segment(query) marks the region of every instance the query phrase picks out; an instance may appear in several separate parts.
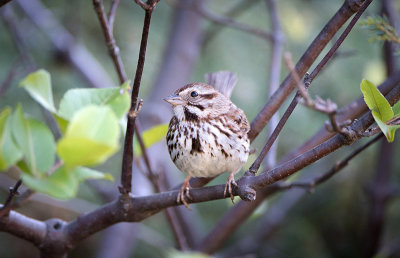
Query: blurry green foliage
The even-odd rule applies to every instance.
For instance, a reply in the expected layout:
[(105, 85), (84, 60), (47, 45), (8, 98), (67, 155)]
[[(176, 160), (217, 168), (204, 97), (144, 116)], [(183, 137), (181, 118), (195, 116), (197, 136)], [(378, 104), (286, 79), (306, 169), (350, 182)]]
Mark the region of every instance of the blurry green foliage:
[(396, 44), (400, 44), (400, 38), (397, 34), (396, 30), (389, 23), (389, 22), (386, 17), (376, 16), (377, 17), (370, 16), (365, 19), (361, 21), (360, 20), (360, 25), (374, 33), (374, 37), (373, 35), (369, 40), (370, 41), (390, 41), (396, 43)]

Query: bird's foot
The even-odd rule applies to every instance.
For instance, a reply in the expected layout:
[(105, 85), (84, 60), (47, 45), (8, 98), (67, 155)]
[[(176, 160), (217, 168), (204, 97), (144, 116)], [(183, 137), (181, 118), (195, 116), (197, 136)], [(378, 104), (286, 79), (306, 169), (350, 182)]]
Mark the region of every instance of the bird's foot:
[(226, 196), (227, 192), (228, 192), (232, 201), (233, 204), (234, 202), (234, 196), (232, 192), (232, 185), (236, 186), (237, 188), (237, 183), (235, 181), (234, 177), (234, 173), (231, 173), (228, 178), (227, 182), (225, 186), (224, 192), (224, 196)]
[(177, 199), (177, 203), (180, 204), (180, 203), (184, 204), (187, 209), (191, 210), (187, 201), (186, 198), (190, 200), (191, 198), (190, 193), (189, 191), (191, 187), (189, 183), (190, 176), (188, 176), (183, 183), (181, 188), (178, 194)]

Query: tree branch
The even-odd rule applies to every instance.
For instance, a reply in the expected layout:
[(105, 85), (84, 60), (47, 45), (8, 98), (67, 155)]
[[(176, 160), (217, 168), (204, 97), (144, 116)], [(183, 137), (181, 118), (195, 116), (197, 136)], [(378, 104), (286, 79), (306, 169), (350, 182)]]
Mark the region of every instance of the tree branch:
[(242, 23), (240, 23), (233, 19), (215, 14), (211, 12), (200, 2), (200, 4), (195, 2), (194, 6), (195, 10), (202, 16), (207, 19), (215, 23), (216, 23), (239, 30), (243, 31), (262, 38), (271, 42), (273, 41), (273, 36), (272, 34), (261, 29), (255, 28), (249, 25)]
[[(296, 68), (297, 74), (302, 77), (319, 55), (328, 43), (345, 22), (356, 12), (357, 12), (365, 0), (346, 0), (345, 2), (325, 26), (311, 44), (297, 63)], [(251, 129), (248, 135), (251, 141), (255, 139), (268, 122), (272, 116), (279, 108), (295, 87), (295, 82), (290, 74), (289, 74), (282, 83), (277, 91), (273, 94), (268, 102), (257, 115), (251, 123)]]
[(133, 141), (135, 122), (138, 110), (137, 109), (137, 103), (139, 91), (144, 65), (149, 31), (152, 12), (154, 8), (158, 1), (149, 1), (148, 5), (145, 10), (145, 15), (143, 27), (141, 44), (140, 46), (138, 62), (135, 77), (133, 84), (131, 99), (131, 105), (130, 109), (128, 113), (127, 126), (124, 146), (122, 166), (121, 175), (121, 182), (120, 193), (125, 194), (131, 192), (132, 178), (133, 147)]
[[(269, 64), (270, 68), (269, 73), (269, 82), (268, 97), (271, 97), (276, 90), (278, 89), (280, 80), (282, 59), (283, 47), (285, 40), (285, 36), (280, 23), (279, 13), (276, 4), (276, 0), (266, 0), (267, 5), (272, 26), (273, 35), (273, 39), (271, 49), (272, 53)], [(271, 167), (275, 166), (276, 160), (277, 144), (277, 140), (275, 140), (276, 143), (272, 145), (268, 153), (267, 158), (264, 163), (267, 166)], [(273, 131), (277, 126), (279, 122), (279, 114), (275, 113), (268, 124), (268, 136), (270, 137)]]

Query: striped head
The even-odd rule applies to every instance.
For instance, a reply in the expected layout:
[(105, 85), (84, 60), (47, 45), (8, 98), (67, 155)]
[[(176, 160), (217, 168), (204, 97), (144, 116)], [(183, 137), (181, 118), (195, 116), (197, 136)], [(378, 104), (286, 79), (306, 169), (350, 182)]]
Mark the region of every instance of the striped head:
[(212, 119), (227, 112), (231, 108), (232, 102), (228, 98), (209, 85), (204, 83), (191, 83), (179, 89), (172, 95), (165, 98), (164, 100), (171, 104), (175, 115), (179, 121), (185, 120), (189, 122), (194, 121), (198, 121), (204, 119)]

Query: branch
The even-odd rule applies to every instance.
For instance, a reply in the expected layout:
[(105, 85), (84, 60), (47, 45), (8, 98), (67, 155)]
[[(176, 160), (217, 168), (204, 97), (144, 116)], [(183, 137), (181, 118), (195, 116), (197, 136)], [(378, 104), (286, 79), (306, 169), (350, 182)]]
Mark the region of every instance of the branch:
[(10, 2), (11, 1), (13, 0), (1, 0), (0, 3), (0, 7), (1, 7), (6, 4)]
[[(94, 8), (98, 16), (106, 41), (109, 51), (110, 55), (112, 58), (116, 67), (120, 81), (120, 84), (124, 83), (127, 79), (125, 71), (122, 60), (119, 54), (119, 49), (114, 38), (112, 31), (113, 22), (108, 21), (106, 15), (104, 11), (104, 6), (102, 0), (93, 0)], [(117, 5), (119, 1), (114, 1), (112, 7), (113, 7), (110, 12), (110, 17), (114, 17)]]
[(108, 16), (108, 23), (111, 35), (113, 35), (113, 30), (115, 18), (116, 10), (119, 4), (120, 0), (113, 0), (112, 3)]
[[(297, 63), (296, 66), (296, 70), (301, 78), (310, 67), (328, 43), (345, 22), (356, 12), (359, 10), (364, 1), (365, 0), (347, 0), (335, 14), (311, 44)], [(271, 97), (267, 104), (262, 109), (254, 119), (251, 124), (251, 129), (248, 135), (251, 141), (255, 139), (268, 122), (272, 116), (278, 109), (295, 87), (295, 82), (290, 74), (289, 74), (282, 83), (279, 88)]]
[(195, 10), (202, 16), (207, 19), (215, 23), (216, 23), (239, 30), (246, 32), (272, 42), (273, 40), (273, 36), (272, 34), (261, 29), (255, 28), (249, 25), (242, 23), (240, 23), (233, 19), (215, 14), (211, 12), (204, 6), (203, 2), (196, 2), (194, 5)]
[(45, 222), (42, 222), (23, 215), (19, 213), (14, 211), (10, 211), (9, 215), (4, 217), (0, 217), (0, 230), (4, 231), (33, 243), (34, 245), (38, 246), (44, 242), (47, 234), (46, 230), (46, 226)]
[[(196, 249), (209, 253), (214, 253), (218, 248), (214, 248), (223, 244), (230, 235), (231, 230), (235, 230), (231, 227), (237, 228), (245, 221), (244, 217), (235, 216), (237, 213), (250, 215), (256, 209), (258, 205), (254, 204), (254, 202), (249, 203), (245, 202), (240, 202), (238, 205), (234, 206), (204, 239), (202, 244)], [(285, 170), (281, 170), (282, 166), (286, 165), (289, 169), (293, 161), (297, 158), (305, 157), (305, 153), (310, 153), (310, 158), (314, 154), (320, 153), (315, 148), (321, 144), (326, 144), (326, 139), (320, 139), (318, 134), (311, 139), (317, 138), (317, 140), (312, 140), (313, 146), (307, 148), (302, 148), (294, 153), (290, 154), (281, 161), (281, 165), (272, 171), (279, 175), (280, 173), (284, 173)], [(384, 90), (387, 96), (388, 89), (392, 89), (399, 88), (398, 83), (400, 83), (400, 71), (397, 74), (387, 79), (379, 88)], [(256, 203), (261, 204), (263, 199), (270, 195), (270, 193), (266, 194), (262, 191), (257, 193)], [(360, 99), (349, 104), (347, 107), (354, 107), (357, 102), (359, 105), (363, 104), (365, 109), (367, 109), (362, 99)], [(362, 114), (355, 108), (354, 110), (358, 115)], [(240, 210), (236, 207), (241, 203)], [(264, 174), (267, 178), (271, 174)], [(252, 178), (250, 177), (244, 177), (241, 179)], [(349, 108), (348, 114), (351, 112), (351, 108)], [(335, 136), (339, 138), (339, 135)], [(302, 153), (304, 154), (297, 156)], [(256, 177), (263, 176), (261, 175)]]
[[(256, 223), (263, 226), (262, 229), (258, 228), (250, 237), (234, 245), (229, 249), (223, 253), (223, 256), (241, 255), (252, 252), (266, 241), (282, 222), (285, 218), (290, 208), (301, 198), (305, 191), (296, 191), (286, 191), (268, 210)], [(325, 182), (334, 175), (343, 169), (350, 161), (352, 159), (381, 138), (383, 135), (381, 134), (359, 148), (343, 160), (338, 162), (330, 170), (315, 178), (309, 181), (303, 182), (285, 183), (276, 183), (273, 194), (281, 190), (285, 190), (293, 188), (304, 188), (308, 190), (313, 190), (314, 187)], [(243, 210), (251, 210), (247, 207), (244, 207)], [(263, 195), (263, 200), (267, 197)]]
[[(259, 1), (254, 0), (250, 1), (247, 0), (243, 0), (234, 6), (224, 14), (224, 16), (232, 18), (237, 16), (246, 11)], [(210, 41), (215, 37), (220, 30), (226, 28), (225, 26), (210, 26), (210, 27), (205, 33), (205, 35), (202, 41), (202, 49), (206, 49), (205, 48)], [(274, 39), (275, 37), (275, 33), (271, 33)]]
[[(364, 237), (363, 241), (366, 244), (363, 251), (363, 257), (372, 257), (376, 255), (382, 244), (383, 232), (385, 225), (385, 215), (387, 211), (389, 202), (393, 196), (393, 187), (391, 184), (391, 179), (393, 171), (395, 155), (394, 146), (386, 141), (383, 141), (380, 146), (378, 164), (375, 170), (375, 174), (366, 188), (366, 192), (370, 205), (364, 231)], [(390, 76), (397, 70), (398, 66), (396, 60), (394, 44), (390, 41), (386, 41), (383, 46), (383, 52), (387, 75)], [(387, 17), (389, 22), (395, 29), (400, 29), (395, 27), (398, 16), (394, 10), (396, 9), (392, 0), (382, 0), (382, 14)]]
[(67, 57), (71, 63), (81, 74), (81, 75), (93, 85), (100, 88), (106, 86), (113, 85), (112, 81), (105, 70), (91, 53), (87, 49), (84, 45), (77, 43), (74, 38), (60, 23), (48, 9), (38, 0), (18, 0), (16, 1), (27, 16), (44, 34), (50, 41), (56, 50)]
[[(272, 50), (272, 54), (270, 58), (269, 82), (268, 97), (271, 97), (276, 90), (278, 89), (280, 80), (282, 59), (283, 47), (285, 40), (285, 36), (281, 27), (278, 9), (277, 9), (275, 0), (266, 0), (271, 21), (273, 34)], [(277, 142), (270, 147), (269, 154), (265, 161), (265, 165), (271, 167), (275, 166), (276, 160), (277, 146)], [(275, 127), (277, 127), (279, 120), (279, 114), (275, 113), (268, 124), (268, 134), (270, 137)]]
[[(50, 251), (54, 248), (65, 248), (65, 250), (69, 250), (82, 240), (91, 235), (113, 224), (124, 221), (129, 222), (138, 222), (168, 207), (177, 206), (176, 199), (178, 190), (145, 196), (137, 196), (123, 195), (117, 200), (103, 206), (96, 210), (82, 215), (77, 219), (71, 222), (66, 223), (59, 221), (57, 228), (57, 232), (49, 231), (46, 236), (46, 245)], [(303, 168), (311, 163), (316, 161), (343, 146), (350, 143), (342, 134), (337, 135), (311, 150), (277, 167), (258, 176), (247, 177), (243, 177), (237, 181), (239, 187), (233, 192), (237, 194), (249, 187), (259, 190), (264, 189), (268, 186), (281, 179), (289, 176)], [(196, 203), (225, 198), (223, 194), (225, 185), (214, 186), (191, 190), (191, 203)], [(360, 138), (360, 133), (371, 125), (375, 121), (369, 112), (351, 125), (348, 130), (354, 132), (352, 141), (356, 140)], [(386, 97), (392, 105), (400, 99), (400, 85), (397, 85)], [(7, 218), (0, 218), (0, 228), (13, 234), (17, 234), (14, 230), (10, 230)], [(38, 221), (32, 220), (38, 223), (43, 223)], [(22, 225), (16, 225), (17, 228)]]
[(349, 24), (338, 39), (333, 46), (309, 76), (309, 82), (311, 83), (314, 78), (318, 75), (321, 70), (332, 57), (336, 51), (343, 42), (344, 40), (348, 35), (352, 29), (363, 13), (365, 11), (372, 1), (373, 0), (367, 0), (359, 9), (358, 11)]
[(357, 149), (349, 155), (343, 160), (339, 161), (328, 171), (324, 173), (310, 181), (306, 182), (295, 182), (289, 183), (285, 182), (280, 184), (279, 186), (283, 189), (289, 189), (294, 187), (303, 188), (310, 190), (311, 190), (316, 186), (320, 184), (325, 182), (336, 174), (348, 165), (351, 160), (374, 143), (382, 138), (383, 134), (381, 132), (380, 134), (359, 148)]
[(10, 207), (9, 207), (14, 196), (18, 194), (19, 194), (19, 192), (18, 190), (22, 183), (22, 180), (20, 179), (15, 183), (14, 187), (10, 187), (9, 190), (9, 194), (4, 204), (0, 209), (0, 217), (1, 217), (8, 214), (10, 210)]
[[(131, 105), (130, 109), (128, 113), (127, 126), (124, 146), (122, 166), (121, 175), (121, 183), (120, 192), (125, 195), (131, 191), (133, 152), (133, 139), (134, 133), (135, 121), (138, 111), (137, 103), (140, 85), (144, 66), (147, 44), (152, 12), (154, 8), (158, 1), (152, 1), (150, 0), (145, 8), (141, 5), (145, 10), (145, 15), (143, 27), (141, 44), (140, 46), (138, 62), (134, 81), (133, 86), (131, 98)], [(137, 1), (140, 6), (141, 1)]]

